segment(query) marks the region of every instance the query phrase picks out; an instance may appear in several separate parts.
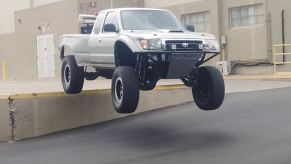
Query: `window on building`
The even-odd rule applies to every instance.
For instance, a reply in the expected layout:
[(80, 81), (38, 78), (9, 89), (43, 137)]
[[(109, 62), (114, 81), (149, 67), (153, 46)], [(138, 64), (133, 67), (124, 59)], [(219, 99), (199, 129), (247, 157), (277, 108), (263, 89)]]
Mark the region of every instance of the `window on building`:
[(196, 31), (199, 32), (211, 32), (210, 17), (210, 12), (208, 11), (204, 12), (196, 13), (189, 14), (186, 14), (182, 16), (182, 21), (185, 26), (189, 25), (193, 25), (194, 26)]
[(251, 25), (263, 24), (264, 22), (264, 17), (263, 4), (258, 4), (256, 5), (246, 6), (231, 8), (230, 11), (230, 24), (231, 28), (236, 27), (253, 26)]

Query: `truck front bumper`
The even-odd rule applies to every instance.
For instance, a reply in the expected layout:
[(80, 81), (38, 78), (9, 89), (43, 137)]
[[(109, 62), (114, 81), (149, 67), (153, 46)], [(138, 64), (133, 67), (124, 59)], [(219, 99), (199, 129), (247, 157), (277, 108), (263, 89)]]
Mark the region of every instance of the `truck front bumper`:
[(148, 51), (150, 52), (145, 52), (139, 53), (137, 54), (144, 55), (152, 56), (155, 55), (164, 55), (168, 64), (166, 79), (178, 79), (183, 78), (189, 75), (190, 75), (191, 71), (192, 71), (213, 58), (218, 55), (219, 55), (219, 52), (200, 52), (174, 51)]

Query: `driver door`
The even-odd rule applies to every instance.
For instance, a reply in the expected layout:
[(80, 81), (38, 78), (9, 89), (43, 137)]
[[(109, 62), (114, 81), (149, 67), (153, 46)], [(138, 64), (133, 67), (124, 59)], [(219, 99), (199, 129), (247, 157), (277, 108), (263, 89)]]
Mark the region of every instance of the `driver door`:
[[(109, 12), (108, 14), (107, 12), (102, 28), (100, 28), (100, 33), (96, 35), (92, 36), (91, 41), (89, 44), (89, 46), (91, 50), (91, 54), (92, 64), (98, 66), (115, 67), (114, 52), (114, 45), (117, 39), (118, 35), (117, 30), (118, 32), (118, 20), (116, 12)], [(104, 25), (106, 25), (107, 24), (111, 24), (115, 26), (116, 27), (116, 31), (108, 31), (104, 30)]]

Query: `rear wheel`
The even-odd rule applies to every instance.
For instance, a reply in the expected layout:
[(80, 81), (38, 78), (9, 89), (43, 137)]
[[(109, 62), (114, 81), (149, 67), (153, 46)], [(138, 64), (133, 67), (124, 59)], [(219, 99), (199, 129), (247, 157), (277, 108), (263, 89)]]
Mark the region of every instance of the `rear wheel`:
[(130, 67), (126, 66), (121, 66), (115, 69), (112, 80), (112, 99), (114, 107), (118, 113), (126, 114), (135, 112), (136, 109), (138, 105), (139, 99), (139, 80), (138, 75), (134, 69)]
[(66, 93), (71, 94), (76, 94), (81, 92), (83, 87), (84, 81), (84, 72), (83, 67), (78, 67), (74, 57), (72, 56), (67, 56), (63, 58), (62, 65), (62, 71), (61, 76), (63, 88)]
[(222, 104), (224, 99), (225, 93), (225, 87), (223, 78), (221, 74), (216, 68), (212, 67), (200, 67), (198, 71), (197, 78), (196, 76), (197, 80), (194, 83), (192, 90), (193, 97), (195, 102), (200, 109), (208, 111), (211, 110), (215, 110), (219, 108)]

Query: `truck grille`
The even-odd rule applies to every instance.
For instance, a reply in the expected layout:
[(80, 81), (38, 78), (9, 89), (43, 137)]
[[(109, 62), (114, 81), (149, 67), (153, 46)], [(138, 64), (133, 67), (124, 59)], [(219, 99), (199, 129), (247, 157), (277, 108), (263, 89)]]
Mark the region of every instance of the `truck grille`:
[(201, 41), (191, 41), (175, 40), (169, 40), (165, 42), (166, 44), (166, 50), (169, 51), (190, 51), (201, 52), (203, 49), (203, 42)]

